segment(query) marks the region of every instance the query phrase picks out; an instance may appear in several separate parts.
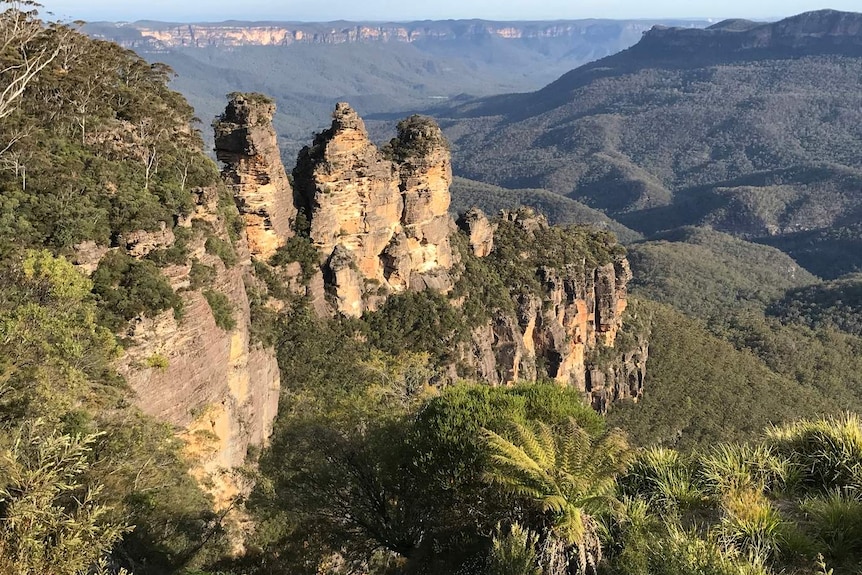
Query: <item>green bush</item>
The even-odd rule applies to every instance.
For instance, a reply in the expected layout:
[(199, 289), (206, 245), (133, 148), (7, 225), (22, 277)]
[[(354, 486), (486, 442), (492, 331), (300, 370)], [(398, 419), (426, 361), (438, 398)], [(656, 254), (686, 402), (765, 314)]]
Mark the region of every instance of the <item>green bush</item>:
[(295, 261), (301, 264), (303, 282), (307, 283), (316, 272), (320, 270), (320, 254), (309, 238), (299, 235), (295, 235), (287, 240), (284, 246), (280, 247), (270, 259), (269, 264), (273, 266), (281, 266)]
[(220, 292), (212, 290), (205, 290), (203, 294), (210, 307), (217, 326), (226, 331), (232, 331), (236, 326), (236, 320), (234, 316), (234, 307), (226, 295)]
[(119, 250), (111, 252), (102, 259), (97, 270), (92, 276), (94, 293), (98, 296), (98, 301), (103, 322), (112, 329), (117, 330), (125, 322), (139, 315), (153, 317), (170, 308), (180, 311), (182, 306), (181, 300), (171, 287), (167, 279), (153, 262), (146, 260), (135, 260)]
[(210, 287), (215, 279), (217, 274), (215, 268), (202, 263), (198, 259), (194, 259), (189, 273), (190, 289), (195, 290)]
[(215, 255), (220, 258), (226, 267), (233, 267), (238, 261), (238, 257), (236, 252), (230, 243), (215, 236), (211, 236), (206, 240), (205, 247), (206, 252), (210, 254)]

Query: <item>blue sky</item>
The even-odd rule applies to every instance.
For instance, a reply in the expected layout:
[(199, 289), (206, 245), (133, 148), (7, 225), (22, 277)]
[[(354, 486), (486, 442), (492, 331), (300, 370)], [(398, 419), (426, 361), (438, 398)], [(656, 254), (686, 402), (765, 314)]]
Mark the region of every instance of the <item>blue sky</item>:
[(133, 20), (142, 19), (188, 21), (218, 21), (228, 19), (254, 20), (261, 19), (304, 21), (353, 20), (407, 20), (460, 18), (515, 19), (638, 18), (691, 18), (714, 17), (774, 18), (822, 8), (862, 12), (862, 0), (830, 0), (828, 5), (805, 0), (649, 0), (434, 0), (427, 2), (414, 2), (410, 0), (243, 0), (208, 0), (204, 2), (187, 0), (42, 0), (42, 12), (51, 11), (55, 19), (70, 20)]

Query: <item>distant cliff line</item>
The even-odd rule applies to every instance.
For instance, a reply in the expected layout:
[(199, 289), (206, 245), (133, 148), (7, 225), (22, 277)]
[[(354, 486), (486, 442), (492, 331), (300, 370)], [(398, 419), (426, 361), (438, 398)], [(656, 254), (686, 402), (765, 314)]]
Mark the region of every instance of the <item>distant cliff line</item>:
[(533, 39), (576, 37), (604, 34), (610, 29), (639, 33), (646, 32), (656, 25), (687, 27), (700, 27), (710, 24), (706, 21), (666, 20), (587, 20), (532, 21), (514, 22), (475, 20), (422, 21), (398, 23), (358, 22), (339, 21), (322, 23), (267, 22), (173, 23), (146, 21), (127, 23), (98, 22), (85, 25), (85, 31), (91, 36), (116, 42), (125, 47), (135, 49), (161, 49), (193, 47), (286, 46), (294, 44), (339, 44), (361, 42), (402, 42), (459, 40), (476, 38)]

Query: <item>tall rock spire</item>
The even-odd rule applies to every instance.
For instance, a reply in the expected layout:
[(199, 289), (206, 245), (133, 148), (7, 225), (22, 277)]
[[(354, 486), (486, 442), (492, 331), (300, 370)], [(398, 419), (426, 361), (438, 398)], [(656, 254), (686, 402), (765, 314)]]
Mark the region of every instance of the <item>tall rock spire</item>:
[(347, 103), (339, 103), (334, 111), (332, 127), (317, 136), (312, 145), (301, 150), (294, 174), (298, 198), (309, 219), (311, 240), (321, 253), (321, 260), (327, 267), (340, 312), (354, 316), (377, 306), (389, 293), (430, 288), (446, 292), (452, 285), (448, 272), (454, 263), (449, 237), (453, 224), (449, 215), (451, 172), (450, 153), (438, 126), (432, 120), (415, 116), (399, 124), (399, 136), (382, 152), (371, 142), (362, 120)]
[(244, 94), (234, 93), (231, 97), (224, 113), (213, 125), (215, 132), (215, 147), (218, 160), (226, 164), (222, 174), (225, 182), (231, 188), (245, 223), (251, 255), (266, 260), (293, 234), (291, 227), (296, 215), (292, 189), (280, 157), (275, 130), (271, 124), (276, 107), (272, 100), (259, 94)]

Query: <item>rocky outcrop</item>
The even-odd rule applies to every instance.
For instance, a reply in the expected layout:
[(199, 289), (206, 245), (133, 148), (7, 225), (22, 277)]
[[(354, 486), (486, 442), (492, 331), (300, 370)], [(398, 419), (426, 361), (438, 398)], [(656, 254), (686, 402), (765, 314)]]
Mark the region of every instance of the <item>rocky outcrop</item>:
[(458, 226), (467, 234), (472, 252), (476, 257), (483, 258), (490, 254), (493, 247), (493, 238), (495, 226), (491, 224), (485, 213), (479, 209), (474, 207), (463, 214), (458, 221)]
[(144, 257), (154, 250), (170, 247), (175, 241), (175, 237), (172, 229), (168, 228), (165, 222), (160, 222), (160, 229), (156, 231), (137, 230), (126, 234), (119, 238), (119, 243), (125, 248), (129, 255), (138, 258)]
[[(125, 336), (129, 344), (118, 368), (135, 393), (135, 403), (146, 413), (177, 427), (195, 463), (193, 473), (213, 494), (218, 506), (227, 506), (231, 497), (242, 491), (227, 471), (243, 464), (249, 446), (262, 446), (267, 443), (278, 407), (279, 371), (274, 351), (253, 344), (250, 335), (250, 309), (244, 284), (251, 274), (249, 251), (243, 236), (236, 244), (239, 262), (228, 269), (219, 257), (205, 252), (205, 236), (198, 234), (189, 244), (189, 259), (215, 269), (215, 277), (208, 289), (224, 294), (231, 304), (236, 327), (228, 332), (217, 326), (211, 308), (200, 289), (189, 289), (192, 264), (172, 265), (163, 270), (174, 288), (182, 295), (183, 316), (178, 321), (172, 310), (153, 318), (140, 317), (131, 323)], [(227, 237), (225, 223), (217, 215), (217, 192), (211, 189), (197, 191), (198, 204), (192, 217), (215, 227), (217, 235)]]
[(319, 251), (328, 285), (334, 292), (338, 312), (353, 316), (377, 307), (387, 294), (429, 288), (444, 292), (452, 287), (450, 271), (454, 259), (449, 240), (452, 224), (448, 211), (450, 201), (451, 163), (449, 151), (438, 126), (431, 120), (414, 117), (399, 124), (399, 135), (383, 153), (369, 139), (363, 121), (348, 104), (341, 103), (336, 106), (331, 127), (317, 136), (312, 145), (301, 150), (294, 174), (298, 200), (308, 219), (310, 239)]
[[(595, 266), (586, 262), (561, 268), (543, 267), (536, 271), (540, 286), (539, 291), (514, 295), (514, 316), (498, 313), (486, 325), (473, 330), (471, 345), (462, 351), (462, 359), (474, 368), (480, 377), (495, 384), (510, 384), (520, 380), (533, 380), (544, 375), (562, 384), (573, 386), (587, 394), (596, 410), (603, 411), (614, 401), (625, 398), (637, 399), (642, 395), (648, 350), (646, 333), (632, 333), (626, 346), (618, 346), (618, 335), (623, 325), (623, 315), (627, 307), (627, 284), (631, 277), (627, 259), (620, 257), (615, 262)], [(514, 223), (521, 233), (531, 236), (548, 226), (545, 219), (528, 210), (502, 213), (503, 220)]]
[(216, 154), (219, 161), (224, 162), (223, 179), (231, 189), (245, 224), (251, 255), (266, 261), (293, 234), (292, 225), (296, 215), (293, 199), (293, 192), (280, 157), (276, 134), (271, 124), (276, 105), (269, 99), (258, 94), (233, 94), (224, 113), (214, 124)]
[(689, 58), (692, 54), (700, 55), (713, 51), (718, 53), (710, 56), (727, 59), (737, 54), (758, 51), (781, 52), (791, 50), (798, 52), (817, 53), (862, 54), (862, 14), (832, 10), (819, 10), (804, 13), (775, 22), (757, 23), (742, 21), (724, 21), (705, 29), (696, 30), (662, 26), (656, 26), (644, 34), (642, 41), (635, 48), (635, 53), (671, 55), (678, 58)]

